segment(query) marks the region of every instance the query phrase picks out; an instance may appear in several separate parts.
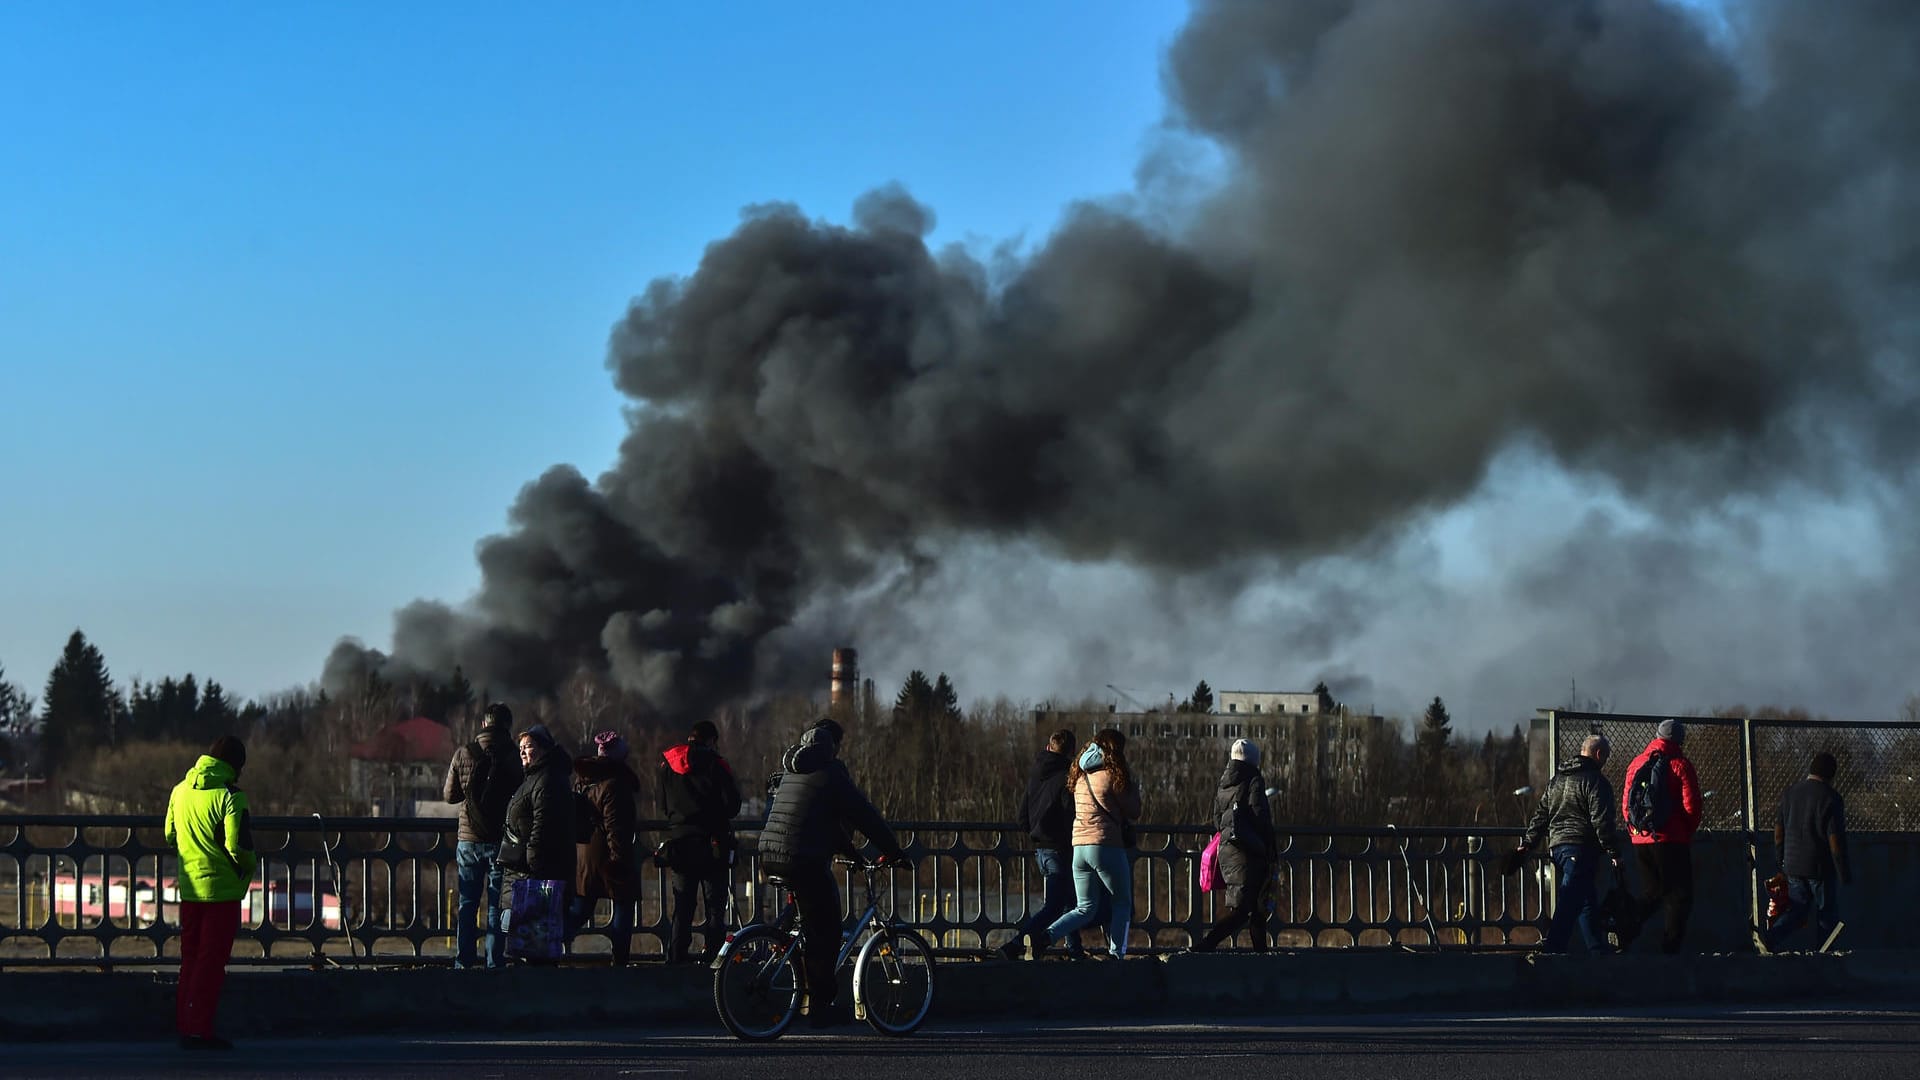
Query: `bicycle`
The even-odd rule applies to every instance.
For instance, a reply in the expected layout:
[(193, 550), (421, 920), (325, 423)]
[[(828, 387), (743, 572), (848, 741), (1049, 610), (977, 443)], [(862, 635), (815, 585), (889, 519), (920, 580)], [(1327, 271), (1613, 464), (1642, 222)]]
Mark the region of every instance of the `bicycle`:
[[(836, 860), (842, 866), (856, 866), (864, 872), (866, 906), (853, 928), (843, 935), (834, 970), (837, 978), (853, 956), (853, 1013), (881, 1034), (897, 1036), (914, 1032), (929, 1014), (934, 996), (934, 956), (925, 940), (896, 917), (879, 917), (876, 872), (882, 868), (873, 863)], [(751, 924), (727, 935), (712, 964), (714, 1002), (722, 1022), (738, 1038), (751, 1041), (773, 1040), (785, 1032), (798, 1014), (802, 994), (800, 968), (807, 933), (798, 923), (797, 903), (791, 890), (785, 890), (784, 906), (773, 922)], [(770, 883), (785, 888), (782, 879), (770, 877)]]

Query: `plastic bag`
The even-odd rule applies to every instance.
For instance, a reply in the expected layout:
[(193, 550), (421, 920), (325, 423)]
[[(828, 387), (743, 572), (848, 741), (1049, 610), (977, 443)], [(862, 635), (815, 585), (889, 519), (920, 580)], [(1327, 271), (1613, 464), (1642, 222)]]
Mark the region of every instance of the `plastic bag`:
[(1200, 863), (1200, 887), (1203, 892), (1213, 892), (1221, 888), (1224, 884), (1220, 870), (1218, 857), (1221, 834), (1215, 833), (1202, 853)]
[(522, 879), (513, 881), (507, 931), (507, 950), (510, 955), (527, 959), (557, 959), (563, 954), (565, 943), (564, 907), (566, 899), (567, 883), (561, 880)]

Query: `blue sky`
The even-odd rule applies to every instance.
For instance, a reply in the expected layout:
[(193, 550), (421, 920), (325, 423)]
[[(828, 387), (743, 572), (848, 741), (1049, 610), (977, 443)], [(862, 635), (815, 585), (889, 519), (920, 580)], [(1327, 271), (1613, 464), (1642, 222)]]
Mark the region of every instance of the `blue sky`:
[(894, 6), (580, 4), (537, 15), (516, 4), (11, 5), (0, 8), (0, 665), (36, 695), (69, 631), (84, 628), (121, 680), (194, 672), (249, 696), (310, 680), (339, 635), (385, 643), (391, 611), (414, 597), (465, 598), (476, 583), (473, 542), (498, 529), (518, 487), (559, 461), (596, 473), (611, 459), (625, 426), (602, 361), (607, 328), (652, 277), (688, 271), (747, 203), (789, 199), (815, 215), (843, 220), (858, 193), (897, 179), (938, 211), (937, 242), (1040, 238), (1070, 199), (1124, 192), (1161, 110), (1158, 59), (1186, 10), (1167, 1)]

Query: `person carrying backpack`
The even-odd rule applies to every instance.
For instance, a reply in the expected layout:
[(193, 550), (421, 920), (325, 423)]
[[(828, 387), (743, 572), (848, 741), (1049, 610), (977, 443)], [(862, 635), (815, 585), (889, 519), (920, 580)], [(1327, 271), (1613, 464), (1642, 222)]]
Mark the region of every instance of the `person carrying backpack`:
[(1541, 948), (1544, 953), (1564, 953), (1577, 924), (1590, 955), (1612, 952), (1604, 937), (1597, 902), (1598, 865), (1604, 853), (1617, 874), (1620, 864), (1618, 829), (1611, 784), (1602, 771), (1611, 751), (1606, 737), (1594, 733), (1583, 741), (1579, 755), (1561, 764), (1537, 806), (1521, 844), (1511, 857), (1515, 864), (1545, 841), (1556, 870), (1556, 906)]
[(507, 805), (524, 778), (510, 734), (513, 713), (505, 703), (487, 705), (477, 738), (455, 750), (443, 784), (443, 801), (459, 806), (456, 857), (457, 878), (456, 949), (454, 969), (475, 967), (478, 931), (476, 923), (483, 884), (488, 902), (487, 968), (500, 968), (506, 965), (505, 937), (501, 927), (503, 877), (499, 853)]
[(1704, 801), (1693, 765), (1684, 753), (1686, 727), (1679, 719), (1666, 719), (1657, 727), (1656, 736), (1626, 769), (1621, 803), (1644, 889), (1637, 903), (1642, 919), (1664, 906), (1663, 954), (1679, 953), (1693, 901), (1692, 841), (1704, 811)]

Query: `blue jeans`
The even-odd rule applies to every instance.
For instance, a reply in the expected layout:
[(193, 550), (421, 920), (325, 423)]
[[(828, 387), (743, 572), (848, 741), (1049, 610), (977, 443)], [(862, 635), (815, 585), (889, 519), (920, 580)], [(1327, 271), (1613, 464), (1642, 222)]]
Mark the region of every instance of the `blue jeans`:
[(502, 930), (502, 869), (498, 860), (499, 844), (458, 841), (456, 862), (457, 874), (456, 949), (455, 968), (467, 968), (475, 965), (478, 932), (476, 922), (483, 883), (488, 903), (487, 967), (501, 968), (506, 966), (506, 937)]
[[(1042, 905), (1017, 924), (1016, 934), (1037, 937), (1074, 905), (1076, 897), (1069, 853), (1065, 858), (1058, 849), (1037, 849), (1034, 854), (1035, 863), (1043, 878)], [(1075, 930), (1068, 939), (1069, 954), (1078, 955), (1084, 951), (1079, 933)]]
[(1763, 936), (1769, 951), (1775, 950), (1781, 941), (1804, 925), (1810, 913), (1815, 916), (1817, 931), (1822, 942), (1831, 934), (1839, 919), (1837, 882), (1822, 878), (1788, 877), (1789, 894), (1789, 909)]
[(1542, 948), (1545, 953), (1565, 953), (1576, 923), (1589, 953), (1608, 953), (1613, 951), (1596, 925), (1597, 903), (1597, 877), (1599, 866), (1605, 856), (1596, 844), (1564, 844), (1552, 847), (1550, 854), (1557, 871), (1555, 908)]
[(1111, 954), (1117, 958), (1125, 954), (1130, 923), (1132, 882), (1131, 863), (1127, 850), (1116, 845), (1076, 845), (1073, 850), (1073, 874), (1077, 903), (1076, 908), (1058, 919), (1047, 930), (1048, 940), (1055, 940), (1096, 922), (1101, 897), (1110, 897), (1111, 911), (1108, 931)]

